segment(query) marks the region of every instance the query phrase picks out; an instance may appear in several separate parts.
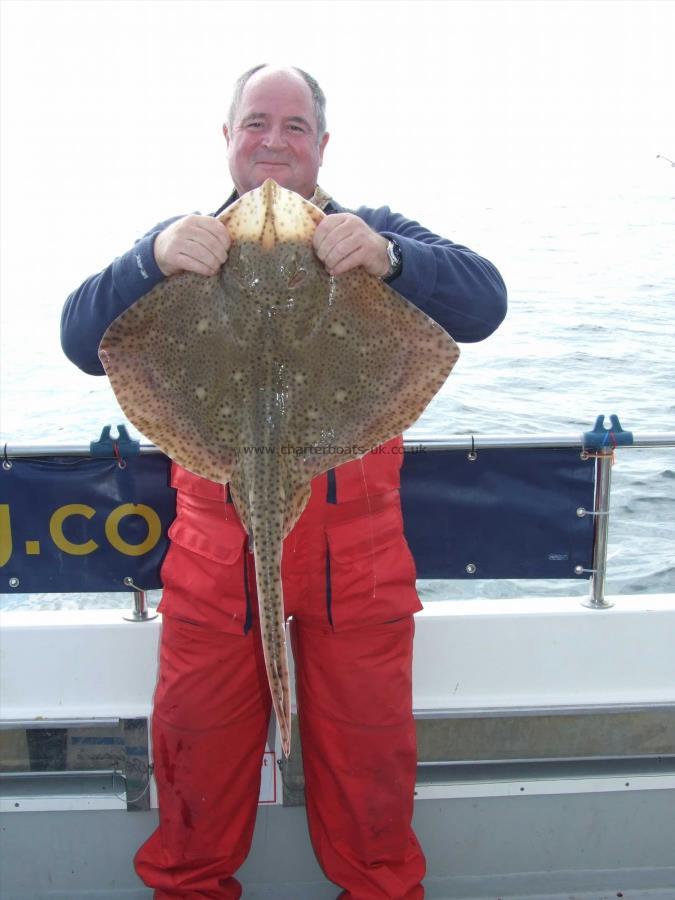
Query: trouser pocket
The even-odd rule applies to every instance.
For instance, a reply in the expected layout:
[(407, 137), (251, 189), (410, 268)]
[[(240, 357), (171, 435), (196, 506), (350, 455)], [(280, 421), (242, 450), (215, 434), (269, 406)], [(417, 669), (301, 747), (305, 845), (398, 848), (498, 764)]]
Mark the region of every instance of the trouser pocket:
[(329, 617), (335, 630), (354, 627), (360, 624), (375, 624), (393, 620), (414, 613), (422, 608), (415, 586), (415, 565), (404, 535), (400, 506), (396, 504), (371, 514), (327, 526), (328, 555), (327, 570), (327, 597)]

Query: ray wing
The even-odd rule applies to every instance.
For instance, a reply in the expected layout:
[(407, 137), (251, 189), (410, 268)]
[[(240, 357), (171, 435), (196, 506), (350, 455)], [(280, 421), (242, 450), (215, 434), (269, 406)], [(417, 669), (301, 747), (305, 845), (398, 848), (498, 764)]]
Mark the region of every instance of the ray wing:
[(329, 288), (332, 295), (330, 303), (323, 302), (321, 320), (303, 343), (301, 350), (287, 358), (289, 410), (286, 420), (285, 437), (298, 467), (312, 477), (340, 463), (356, 458), (400, 433), (414, 423), (443, 384), (459, 356), (459, 348), (440, 326), (378, 279), (359, 269), (333, 280)]
[(217, 275), (208, 278), (186, 272), (163, 281), (116, 319), (105, 334), (99, 352), (119, 403), (135, 426), (171, 458), (195, 474), (223, 483), (231, 480), (241, 429), (241, 411), (245, 407), (250, 363), (248, 348), (236, 339), (230, 327), (228, 308), (222, 303), (222, 289)]

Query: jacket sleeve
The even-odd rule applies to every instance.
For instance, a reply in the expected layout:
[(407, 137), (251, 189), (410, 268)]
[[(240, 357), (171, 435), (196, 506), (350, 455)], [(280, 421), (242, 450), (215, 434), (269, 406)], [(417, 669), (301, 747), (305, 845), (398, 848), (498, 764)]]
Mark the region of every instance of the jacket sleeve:
[(476, 342), (488, 337), (505, 318), (507, 306), (507, 294), (504, 282), (493, 264), (468, 248), (440, 237), (412, 221), (384, 207), (376, 210), (362, 208), (356, 211), (372, 228), (384, 236), (396, 240), (401, 247), (403, 263), (400, 275), (390, 282), (391, 286), (441, 325), (458, 342)]
[(129, 250), (117, 258), (103, 271), (90, 277), (67, 298), (61, 317), (61, 342), (65, 355), (86, 374), (99, 375), (106, 374), (98, 357), (98, 347), (107, 328), (117, 317), (142, 296), (150, 291), (164, 277), (156, 264), (153, 247), (156, 236), (178, 216), (155, 226)]

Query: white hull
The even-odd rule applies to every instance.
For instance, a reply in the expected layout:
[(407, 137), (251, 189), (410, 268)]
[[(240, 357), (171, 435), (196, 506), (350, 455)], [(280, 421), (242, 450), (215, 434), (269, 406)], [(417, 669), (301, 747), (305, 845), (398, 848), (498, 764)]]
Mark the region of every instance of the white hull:
[[(420, 722), (421, 758), (415, 826), (428, 857), (427, 897), (434, 898), (561, 897), (588, 898), (675, 898), (675, 653), (675, 595), (614, 596), (612, 609), (594, 610), (582, 606), (577, 598), (533, 599), (434, 603), (417, 617), (414, 704)], [(4, 614), (0, 666), (3, 738), (46, 724), (83, 729), (102, 721), (149, 718), (155, 680), (160, 619), (139, 623), (125, 622), (119, 610)], [(17, 790), (5, 777), (2, 792), (2, 898), (149, 898), (130, 866), (133, 852), (156, 825), (154, 786), (149, 786), (150, 810), (126, 811), (129, 787), (122, 779), (112, 791), (86, 784), (64, 788), (43, 773), (35, 772)], [(247, 897), (333, 899), (339, 891), (325, 880), (312, 854), (302, 807), (293, 806), (293, 791), (286, 790), (275, 766), (276, 781), (265, 786), (252, 853), (240, 873)], [(292, 765), (285, 775), (287, 789), (294, 776)]]

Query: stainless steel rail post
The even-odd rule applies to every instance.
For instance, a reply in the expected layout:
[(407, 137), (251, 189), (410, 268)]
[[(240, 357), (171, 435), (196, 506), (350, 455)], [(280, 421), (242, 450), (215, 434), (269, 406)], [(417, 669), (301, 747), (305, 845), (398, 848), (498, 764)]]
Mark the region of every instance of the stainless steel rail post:
[(595, 478), (594, 511), (591, 513), (594, 517), (593, 559), (590, 582), (590, 594), (587, 600), (582, 601), (582, 605), (594, 609), (606, 609), (614, 606), (604, 596), (608, 542), (611, 475), (614, 453), (613, 448), (603, 449), (595, 453)]
[(134, 588), (134, 605), (131, 611), (122, 617), (127, 621), (135, 622), (152, 620), (157, 617), (157, 613), (150, 610), (147, 603), (147, 593), (134, 584), (131, 578), (125, 576), (124, 583), (126, 586)]

